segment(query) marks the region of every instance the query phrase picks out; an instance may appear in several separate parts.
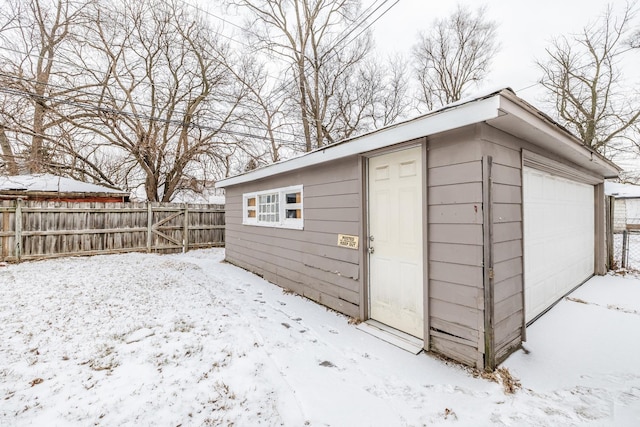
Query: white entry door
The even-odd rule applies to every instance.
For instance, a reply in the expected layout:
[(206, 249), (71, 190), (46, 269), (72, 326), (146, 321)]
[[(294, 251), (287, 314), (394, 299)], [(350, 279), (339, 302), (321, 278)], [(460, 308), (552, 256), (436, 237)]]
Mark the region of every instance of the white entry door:
[(526, 167), (523, 170), (524, 240), (525, 319), (528, 322), (543, 312), (570, 291), (594, 274), (594, 252), (595, 244), (594, 211), (594, 186), (552, 175), (542, 171)]
[(423, 183), (422, 170), (422, 147), (417, 147), (370, 158), (368, 175), (369, 193), (369, 290), (370, 318), (422, 339), (424, 330), (423, 323), (423, 262), (422, 187)]

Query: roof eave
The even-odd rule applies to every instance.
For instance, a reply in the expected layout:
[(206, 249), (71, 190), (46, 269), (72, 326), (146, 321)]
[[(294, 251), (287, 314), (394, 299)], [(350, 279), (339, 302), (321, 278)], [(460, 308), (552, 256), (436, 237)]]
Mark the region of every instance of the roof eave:
[(551, 153), (561, 156), (586, 169), (599, 174), (606, 178), (616, 178), (623, 169), (585, 145), (565, 128), (560, 125), (548, 116), (518, 97), (508, 92), (503, 92), (499, 108), (502, 113), (499, 117), (486, 122), (490, 125), (522, 139), (529, 141)]
[(371, 132), (336, 145), (332, 145), (288, 160), (277, 163), (239, 175), (221, 180), (216, 183), (216, 188), (223, 188), (248, 182), (295, 170), (312, 165), (316, 165), (346, 157), (376, 150), (390, 145), (390, 141), (397, 143), (403, 142), (489, 120), (498, 116), (499, 99), (500, 95), (497, 91), (489, 96), (446, 108), (424, 116)]
[(503, 89), (479, 98), (454, 104), (429, 114), (368, 133), (303, 155), (242, 174), (221, 180), (215, 184), (216, 188), (223, 188), (269, 177), (275, 175), (383, 148), (393, 144), (404, 142), (482, 122), (527, 141), (567, 159), (593, 173), (599, 174), (606, 178), (616, 178), (622, 169), (593, 150), (587, 147), (567, 130), (548, 116), (517, 96), (509, 89)]

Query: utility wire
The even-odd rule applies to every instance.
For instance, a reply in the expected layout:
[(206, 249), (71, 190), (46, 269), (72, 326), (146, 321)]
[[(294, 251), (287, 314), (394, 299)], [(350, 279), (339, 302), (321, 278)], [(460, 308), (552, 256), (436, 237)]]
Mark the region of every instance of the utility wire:
[[(12, 79), (19, 80), (34, 84), (40, 84), (46, 86), (90, 96), (99, 96), (101, 94), (84, 91), (79, 89), (71, 88), (51, 83), (40, 83), (36, 80), (7, 74), (0, 72), (0, 77), (10, 78)], [(108, 99), (117, 102), (129, 104), (146, 108), (154, 108), (154, 106), (136, 101), (123, 100), (113, 97)], [(294, 133), (274, 129), (272, 132), (293, 137), (298, 138), (301, 136)], [(264, 130), (264, 128), (250, 125), (248, 124), (243, 124), (242, 126), (253, 129)], [(60, 98), (51, 95), (47, 95), (44, 99), (59, 101)], [(174, 110), (177, 115), (187, 115), (186, 111), (182, 110)], [(40, 95), (33, 94), (28, 96), (40, 97)], [(247, 108), (245, 104), (241, 106)], [(24, 92), (28, 94), (32, 92)]]
[[(370, 18), (379, 10), (391, 0), (382, 0), (381, 4), (375, 7), (379, 0), (375, 0), (372, 4), (362, 11), (358, 17), (354, 20), (355, 24), (344, 29), (337, 36), (337, 41), (333, 47), (333, 53), (326, 57), (326, 61), (332, 59), (344, 50), (349, 44), (357, 39), (368, 29), (391, 9), (400, 2), (397, 0), (370, 23), (365, 22)], [(244, 31), (247, 31), (240, 26), (199, 7), (191, 3), (187, 3), (186, 0), (181, 0), (183, 4), (186, 4), (203, 13), (220, 20)], [(286, 94), (286, 90), (291, 88), (291, 86), (297, 84), (297, 79), (291, 79), (282, 86), (279, 94), (269, 99), (270, 102), (276, 102), (282, 99)], [(284, 56), (288, 59), (291, 57), (268, 47), (266, 51), (271, 52)], [(363, 29), (350, 39), (347, 38), (364, 24), (368, 24)], [(304, 70), (305, 74), (310, 71), (311, 65), (308, 61), (304, 67), (308, 68)], [(308, 118), (308, 120), (316, 121), (319, 119)]]
[[(357, 34), (349, 40), (346, 38), (353, 33), (357, 28), (366, 23), (366, 19), (373, 15), (378, 10), (391, 0), (383, 0), (383, 3), (366, 17), (364, 15), (368, 9), (365, 10), (355, 21), (361, 20), (360, 22), (353, 26), (353, 28), (349, 29), (347, 34), (345, 34), (333, 48), (333, 53), (325, 58), (328, 60), (335, 58), (340, 53), (351, 43), (356, 40), (368, 29), (383, 16), (391, 10), (400, 0), (397, 0)], [(284, 89), (293, 84), (297, 83), (295, 79), (293, 79), (283, 87), (282, 92), (276, 98), (278, 101), (284, 94)], [(307, 69), (303, 70), (306, 72), (310, 71), (308, 68), (312, 67), (309, 60), (306, 64)], [(379, 1), (377, 0), (368, 8), (371, 8)], [(308, 118), (308, 120), (318, 121), (318, 119)], [(342, 43), (342, 47), (337, 47)], [(343, 32), (348, 30), (346, 28)]]
[[(361, 20), (357, 24), (352, 27), (343, 30), (341, 34), (345, 33), (339, 40), (336, 46), (347, 41), (351, 42), (358, 38), (358, 37), (400, 1), (398, 0), (393, 4), (372, 22), (368, 25), (353, 38), (349, 40), (346, 39), (370, 17), (390, 0), (385, 0), (371, 12), (368, 11), (376, 5), (377, 0), (364, 11), (355, 21)], [(282, 83), (280, 92), (275, 98), (271, 97), (270, 102), (277, 102), (287, 95), (286, 90), (296, 83), (296, 79), (291, 79), (287, 81), (273, 77), (267, 73), (267, 77), (271, 79)], [(181, 0), (182, 3), (223, 22), (231, 25), (242, 30), (240, 26), (232, 22), (199, 7)], [(30, 56), (40, 59), (44, 58), (34, 53), (21, 51), (4, 46), (0, 46), (0, 49), (12, 52)], [(57, 57), (56, 61), (60, 63), (78, 67), (77, 63)], [(234, 38), (222, 34), (218, 31), (217, 35), (220, 35), (236, 43), (246, 46), (248, 45)], [(335, 50), (333, 54), (326, 59), (331, 59), (337, 55), (347, 47), (347, 42), (343, 46)], [(85, 66), (78, 68), (96, 73), (103, 73), (103, 71), (94, 69)], [(274, 50), (267, 50), (287, 57), (286, 55)], [(148, 108), (150, 106), (135, 102), (130, 103), (137, 104)], [(246, 108), (251, 108), (244, 104), (240, 105)], [(68, 88), (59, 87), (65, 90), (71, 90)], [(290, 134), (290, 135), (298, 137), (298, 135)], [(282, 131), (277, 132), (282, 133)]]
[[(217, 127), (199, 124), (193, 122), (189, 123), (176, 119), (169, 119), (130, 112), (73, 101), (66, 99), (60, 99), (50, 96), (39, 95), (32, 92), (0, 87), (0, 92), (14, 95), (18, 95), (53, 101), (62, 104), (78, 107), (87, 110), (91, 110), (111, 114), (117, 116), (121, 116), (154, 122), (160, 122), (179, 126), (183, 126), (225, 134), (250, 138), (253, 138), (271, 141), (271, 139), (265, 136), (261, 136), (239, 131), (225, 129), (221, 127)], [(286, 144), (290, 144), (291, 140), (285, 140), (274, 138), (274, 141)]]
[[(12, 90), (7, 88), (0, 88), (2, 92), (9, 94), (43, 98), (47, 100), (82, 108), (123, 115), (151, 121), (160, 121), (182, 126), (186, 124), (179, 120), (167, 119), (117, 110), (58, 98), (51, 96), (41, 96), (29, 91)], [(374, 20), (361, 30), (352, 40), (346, 40), (352, 34), (390, 0), (385, 0), (373, 10), (369, 12), (378, 1), (377, 0), (357, 18), (360, 22), (349, 29), (345, 29), (346, 33), (341, 37), (336, 45), (356, 39), (400, 1), (397, 0)], [(266, 137), (235, 131), (226, 131), (208, 126), (191, 123), (190, 126), (205, 130), (220, 132), (226, 132), (231, 134), (260, 139), (271, 140)], [(74, 91), (91, 96), (98, 95), (93, 93), (49, 83), (44, 84), (50, 87), (56, 87), (65, 91)], [(194, 5), (190, 5), (201, 12), (216, 18), (237, 28), (242, 28), (227, 20), (202, 9)], [(0, 49), (31, 56), (40, 57), (40, 56), (6, 47), (0, 45)], [(295, 80), (286, 81), (275, 79), (284, 83), (283, 90), (279, 97), (282, 97), (287, 86), (295, 84)], [(38, 84), (36, 80), (2, 74), (4, 77), (8, 77)], [(125, 101), (129, 104), (152, 108), (152, 106), (134, 101)], [(277, 130), (273, 131), (279, 134), (292, 136), (297, 138), (298, 135)], [(346, 48), (347, 42), (342, 47), (336, 49), (330, 59)], [(76, 66), (78, 65), (70, 61), (64, 61), (57, 57), (56, 61)], [(103, 71), (82, 67), (80, 68), (99, 73)], [(248, 46), (232, 38), (222, 35), (227, 39)], [(249, 128), (262, 129), (254, 126), (244, 125)], [(114, 98), (115, 101), (125, 103), (124, 101)], [(277, 142), (291, 142), (278, 139)], [(184, 0), (181, 1), (188, 6)]]

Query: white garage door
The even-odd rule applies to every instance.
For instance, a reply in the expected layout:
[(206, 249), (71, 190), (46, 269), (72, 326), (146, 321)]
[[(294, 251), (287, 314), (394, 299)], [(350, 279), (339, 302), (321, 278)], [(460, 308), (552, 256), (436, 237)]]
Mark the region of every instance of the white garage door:
[(594, 186), (559, 177), (531, 168), (524, 168), (523, 179), (524, 231), (525, 317), (527, 322), (533, 319), (568, 292), (594, 274)]

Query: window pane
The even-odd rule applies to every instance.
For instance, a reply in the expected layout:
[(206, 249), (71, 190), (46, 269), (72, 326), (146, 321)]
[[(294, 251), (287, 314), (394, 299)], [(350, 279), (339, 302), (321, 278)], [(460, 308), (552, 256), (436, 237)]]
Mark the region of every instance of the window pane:
[(258, 212), (259, 210), (258, 221), (261, 222), (268, 222), (272, 223), (279, 222), (279, 212), (278, 193), (273, 193), (271, 194), (264, 194), (258, 196)]
[(301, 196), (299, 192), (297, 193), (290, 193), (286, 194), (286, 203), (289, 204), (300, 203), (301, 201)]
[[(248, 224), (302, 229), (302, 186), (297, 186), (286, 189), (276, 189), (265, 191), (259, 194), (253, 193), (246, 193), (243, 195), (246, 200), (244, 210)], [(284, 206), (279, 206), (281, 202)]]
[(290, 209), (286, 210), (286, 218), (291, 219), (298, 219), (302, 218), (301, 211), (300, 209)]

